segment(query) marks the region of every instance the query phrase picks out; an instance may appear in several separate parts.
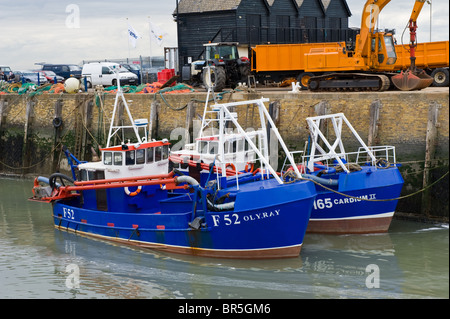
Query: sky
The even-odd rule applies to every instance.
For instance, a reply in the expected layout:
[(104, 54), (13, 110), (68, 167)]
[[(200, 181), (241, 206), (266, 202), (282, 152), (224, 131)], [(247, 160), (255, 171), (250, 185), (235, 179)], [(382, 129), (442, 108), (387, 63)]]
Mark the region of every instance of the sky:
[[(177, 43), (176, 25), (172, 16), (176, 6), (176, 0), (145, 0), (125, 1), (111, 0), (107, 1), (89, 0), (24, 0), (18, 1), (0, 0), (0, 65), (9, 65), (13, 70), (28, 69), (37, 69), (36, 63), (42, 62), (51, 63), (72, 63), (79, 64), (84, 60), (126, 58), (132, 58), (142, 56), (162, 56), (164, 47), (176, 47)], [(380, 14), (379, 28), (396, 28), (397, 38), (400, 43), (402, 31), (406, 25), (415, 1), (393, 0)], [(449, 4), (447, 0), (432, 0), (432, 26), (431, 41), (449, 40)], [(418, 21), (418, 42), (426, 42), (430, 41), (430, 5), (426, 4)], [(364, 0), (346, 0), (352, 13), (349, 22), (350, 27), (359, 27)], [(165, 31), (166, 35), (161, 46), (150, 41), (149, 21)], [(132, 26), (141, 37), (137, 41), (135, 49), (128, 42), (128, 24)], [(408, 32), (406, 32), (402, 42), (408, 43)]]

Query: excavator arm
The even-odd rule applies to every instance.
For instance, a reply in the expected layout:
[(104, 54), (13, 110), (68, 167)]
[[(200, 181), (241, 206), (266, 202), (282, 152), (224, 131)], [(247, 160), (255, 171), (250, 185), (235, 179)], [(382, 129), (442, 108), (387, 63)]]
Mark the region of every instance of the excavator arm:
[(418, 0), (414, 2), (416, 3), (415, 4), (410, 18), (410, 21), (414, 21), (415, 25), (419, 16), (422, 9), (426, 1), (427, 0)]
[(415, 62), (416, 58), (415, 53), (417, 45), (416, 39), (417, 21), (419, 15), (426, 1), (427, 0), (416, 0), (409, 22), (410, 38), (410, 57), (411, 63), (410, 68), (400, 74), (393, 76), (391, 79), (394, 84), (398, 89), (406, 91), (415, 90), (419, 90), (427, 87), (431, 85), (434, 79), (428, 75), (425, 71), (417, 69)]
[(368, 57), (370, 53), (370, 34), (374, 33), (375, 29), (378, 19), (380, 13), (383, 9), (391, 0), (367, 0), (364, 6), (362, 14), (361, 26), (358, 44), (356, 53), (364, 57)]
[(415, 50), (417, 46), (416, 38), (417, 22), (418, 17), (426, 1), (427, 0), (416, 0), (415, 3), (409, 22), (410, 36), (410, 51), (411, 65), (410, 69), (415, 71), (416, 67), (415, 66)]

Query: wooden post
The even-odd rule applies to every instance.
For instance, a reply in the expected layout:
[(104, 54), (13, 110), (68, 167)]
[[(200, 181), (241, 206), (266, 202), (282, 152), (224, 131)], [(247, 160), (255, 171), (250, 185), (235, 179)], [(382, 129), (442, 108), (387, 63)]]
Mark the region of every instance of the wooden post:
[[(330, 107), (329, 103), (326, 101), (321, 101), (321, 102), (316, 105), (315, 105), (314, 109), (317, 116), (327, 115), (329, 113)], [(320, 121), (319, 130), (325, 135), (327, 135), (328, 121), (326, 120), (322, 120)], [(321, 140), (320, 139), (319, 144), (322, 148), (325, 147), (325, 143)]]
[(185, 134), (185, 139), (184, 139), (186, 143), (191, 143), (191, 141), (190, 137), (191, 135), (195, 141), (195, 137), (193, 137), (193, 121), (195, 114), (196, 109), (195, 107), (195, 103), (194, 101), (190, 101), (187, 105), (186, 118), (186, 122), (185, 129), (186, 127)]
[[(424, 168), (423, 183), (424, 188), (428, 186), (431, 182), (430, 170), (432, 169), (432, 163), (435, 156), (437, 140), (439, 123), (438, 122), (439, 108), (442, 107), (435, 102), (432, 102), (429, 107), (428, 116), (427, 130), (426, 141), (426, 148)], [(422, 194), (422, 213), (429, 217), (431, 213), (431, 205), (432, 201), (431, 194), (432, 194), (430, 189), (426, 189)]]
[(160, 103), (156, 100), (154, 100), (151, 104), (150, 116), (149, 127), (149, 140), (150, 140), (157, 137), (158, 133), (158, 125), (159, 117)]
[(29, 137), (31, 136), (32, 129), (34, 116), (34, 109), (35, 103), (32, 98), (26, 97), (26, 114), (24, 128), (24, 133), (22, 153), (22, 174), (24, 175), (28, 172), (28, 168), (31, 164), (31, 157), (32, 159), (30, 145), (31, 141)]
[(328, 113), (330, 106), (328, 102), (326, 101), (322, 101), (318, 103), (318, 104), (314, 106), (314, 110), (317, 116), (320, 116), (328, 114)]
[[(6, 123), (6, 115), (8, 106), (8, 102), (5, 99), (1, 98), (0, 101), (0, 138), (2, 137), (3, 133), (3, 127), (2, 129), (3, 123)], [(0, 170), (1, 172), (3, 170), (3, 166), (1, 163), (4, 159), (4, 155), (6, 154), (0, 154)], [(0, 148), (1, 149), (3, 150), (3, 148)]]
[(1, 131), (3, 121), (5, 120), (4, 118), (7, 110), (8, 104), (8, 102), (4, 99), (0, 99), (0, 129)]
[[(268, 121), (266, 125), (267, 132), (269, 152), (269, 162), (272, 167), (276, 170), (278, 169), (278, 139), (276, 138), (272, 138), (272, 127)], [(280, 101), (274, 101), (269, 104), (269, 114), (277, 128), (279, 127), (280, 117), (280, 111), (281, 105)], [(274, 136), (275, 137), (275, 133)]]
[[(279, 125), (280, 103), (280, 101), (274, 101), (269, 104), (269, 114), (273, 121), (278, 128)], [(270, 145), (271, 130), (271, 126), (269, 122), (267, 122), (266, 126), (269, 145)]]
[(380, 118), (380, 110), (382, 106), (380, 100), (375, 100), (370, 106), (370, 117), (369, 128), (368, 141), (367, 145), (369, 146), (373, 146), (378, 144), (379, 143), (378, 134), (378, 129), (380, 125), (379, 116)]
[(91, 160), (93, 155), (91, 151), (92, 144), (93, 144), (92, 136), (93, 103), (93, 101), (89, 99), (89, 100), (85, 101), (83, 107), (84, 105), (84, 111), (83, 122), (85, 127), (84, 128), (84, 137), (83, 142), (84, 160)]
[(61, 133), (63, 125), (62, 118), (63, 99), (59, 99), (55, 102), (54, 109), (54, 118), (53, 122), (54, 132), (55, 137), (54, 138), (54, 148), (52, 162), (52, 172), (60, 171), (59, 170), (60, 158), (62, 150), (60, 144), (58, 148), (57, 146), (61, 143)]

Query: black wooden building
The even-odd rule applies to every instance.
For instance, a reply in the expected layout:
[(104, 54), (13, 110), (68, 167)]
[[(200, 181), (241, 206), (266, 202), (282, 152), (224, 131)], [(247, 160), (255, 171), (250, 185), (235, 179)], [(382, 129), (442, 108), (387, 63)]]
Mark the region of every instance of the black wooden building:
[(184, 65), (191, 61), (201, 59), (203, 54), (203, 44), (210, 42), (238, 42), (241, 46), (249, 48), (254, 45), (272, 43), (272, 44), (343, 41), (354, 39), (356, 31), (348, 28), (348, 18), (352, 15), (345, 0), (179, 0), (174, 16), (177, 22), (178, 34), (178, 44), (180, 64)]

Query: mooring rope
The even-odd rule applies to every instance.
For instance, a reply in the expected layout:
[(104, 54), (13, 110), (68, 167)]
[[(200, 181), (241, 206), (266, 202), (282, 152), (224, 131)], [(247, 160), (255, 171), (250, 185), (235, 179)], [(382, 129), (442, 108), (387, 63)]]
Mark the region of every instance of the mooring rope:
[[(445, 178), (449, 173), (449, 171), (446, 172), (446, 173), (437, 180), (431, 184), (413, 193), (395, 198), (389, 199), (368, 199), (357, 197), (340, 192), (326, 186), (318, 182), (308, 178), (303, 177), (301, 178), (295, 177), (296, 180), (303, 180), (310, 181), (319, 186), (325, 189), (335, 193), (342, 196), (355, 199), (372, 202), (383, 202), (399, 200), (405, 199), (416, 195), (432, 187), (439, 182)], [(291, 177), (292, 171), (288, 171), (290, 172), (284, 176)]]

